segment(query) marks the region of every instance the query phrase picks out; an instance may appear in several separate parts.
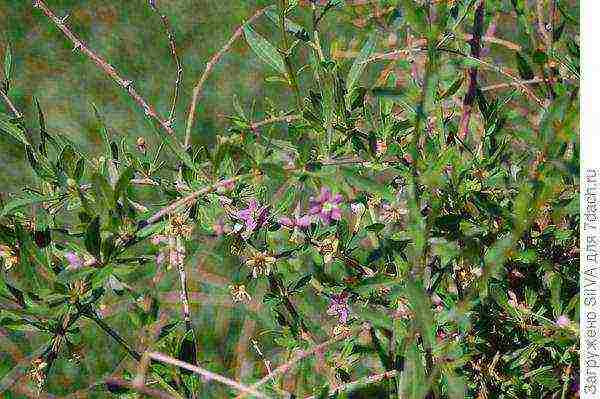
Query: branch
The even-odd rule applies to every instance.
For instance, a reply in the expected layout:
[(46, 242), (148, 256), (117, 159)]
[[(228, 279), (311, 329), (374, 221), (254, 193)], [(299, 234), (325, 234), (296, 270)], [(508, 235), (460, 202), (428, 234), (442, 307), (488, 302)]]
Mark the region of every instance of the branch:
[(247, 24), (251, 23), (263, 14), (266, 10), (266, 8), (260, 9), (244, 23), (239, 26), (229, 40), (211, 59), (206, 65), (206, 67), (199, 80), (193, 90), (192, 98), (189, 109), (185, 136), (184, 147), (188, 148), (190, 144), (192, 126), (193, 126), (196, 109), (197, 104), (201, 96), (201, 92), (203, 87), (214, 67), (222, 57), (231, 47), (236, 40), (242, 35), (244, 26)]
[(482, 92), (490, 91), (500, 89), (508, 88), (517, 86), (521, 85), (534, 84), (541, 83), (545, 81), (543, 78), (535, 77), (535, 78), (528, 80), (523, 80), (518, 82), (514, 82), (500, 83), (480, 88)]
[(203, 377), (208, 380), (212, 380), (217, 381), (236, 389), (244, 393), (253, 395), (259, 398), (268, 399), (269, 397), (253, 388), (254, 387), (248, 387), (228, 378), (210, 371), (173, 358), (158, 352), (152, 352), (148, 354), (150, 358), (191, 371)]
[(494, 71), (510, 79), (523, 93), (528, 95), (536, 104), (542, 108), (545, 108), (545, 105), (540, 98), (537, 97), (530, 88), (519, 79), (514, 76), (508, 72), (503, 68), (484, 61), (480, 59), (473, 57), (456, 50), (442, 47), (437, 49), (441, 51), (459, 56), (473, 61), (478, 63), (482, 66), (486, 68)]
[(289, 123), (295, 120), (299, 120), (303, 117), (300, 115), (284, 115), (286, 116), (281, 116), (268, 118), (261, 121), (251, 123), (249, 127), (253, 130), (256, 130), (258, 128), (266, 125), (280, 122), (284, 122)]
[(78, 50), (82, 52), (95, 63), (110, 77), (120, 86), (127, 91), (129, 95), (144, 111), (145, 115), (157, 121), (169, 136), (175, 137), (174, 132), (169, 121), (163, 119), (154, 109), (135, 89), (132, 81), (122, 78), (115, 68), (100, 56), (95, 53), (67, 27), (64, 20), (56, 16), (52, 10), (45, 4), (43, 0), (33, 0), (33, 6), (40, 9), (64, 34), (74, 45), (73, 51)]
[(168, 122), (172, 125), (175, 118), (175, 111), (178, 98), (180, 85), (182, 80), (183, 69), (179, 57), (178, 57), (174, 35), (167, 17), (161, 13), (157, 6), (155, 0), (149, 0), (150, 7), (158, 14), (161, 20), (168, 38), (170, 47), (171, 53), (176, 65), (177, 71), (176, 79), (174, 85), (172, 103)]
[(235, 177), (221, 181), (199, 190), (192, 193), (187, 196), (175, 201), (166, 207), (162, 209), (145, 221), (144, 225), (150, 225), (160, 220), (165, 216), (172, 213), (182, 206), (187, 205), (193, 203), (201, 196), (210, 193), (214, 191), (219, 187), (225, 184), (236, 181), (248, 176), (249, 175), (240, 175)]
[[(469, 85), (463, 101), (462, 114), (457, 132), (458, 137), (464, 141), (467, 135), (474, 102), (476, 97), (477, 91), (478, 66), (477, 65), (470, 68), (468, 73), (469, 77)], [(471, 55), (474, 58), (479, 59), (481, 51), (481, 38), (483, 34), (483, 22), (485, 11), (485, 0), (480, 0), (475, 12), (472, 37), (470, 41)], [(449, 135), (448, 140), (451, 144), (454, 140), (453, 135)]]
[[(308, 350), (297, 353), (291, 360), (280, 366), (251, 386), (250, 388), (254, 389), (259, 387), (278, 376), (286, 373), (302, 360), (312, 355), (321, 351), (335, 343), (354, 335), (355, 330), (350, 330), (337, 335), (327, 341), (315, 346)], [(245, 397), (245, 394), (241, 394), (234, 399), (241, 399)]]
[(96, 314), (94, 310), (88, 309), (90, 310), (85, 311), (84, 316), (92, 320), (104, 331), (110, 336), (120, 345), (127, 351), (129, 355), (133, 357), (136, 361), (140, 361), (142, 357), (137, 351), (133, 350), (123, 338), (114, 330), (109, 326)]

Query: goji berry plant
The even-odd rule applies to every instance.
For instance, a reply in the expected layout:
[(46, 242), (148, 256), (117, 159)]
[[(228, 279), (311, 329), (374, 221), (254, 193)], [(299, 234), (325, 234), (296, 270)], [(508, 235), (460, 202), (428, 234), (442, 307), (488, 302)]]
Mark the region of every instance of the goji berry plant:
[[(66, 135), (47, 127), (52, 117), (35, 98), (21, 108), (13, 100), (17, 53), (6, 46), (0, 131), (27, 155), (22, 167), (32, 168), (36, 183), (3, 195), (0, 213), (0, 343), (0, 387), (3, 397), (310, 398), (567, 398), (578, 396), (579, 75), (578, 2), (565, 0), (281, 1), (256, 10), (208, 62), (191, 93), (181, 83), (185, 71), (172, 22), (158, 1), (136, 1), (155, 15), (156, 28), (164, 32), (174, 70), (164, 110), (149, 103), (140, 87), (81, 38), (53, 1), (33, 0), (30, 12), (44, 17), (49, 29), (61, 31), (76, 57), (84, 57), (128, 96), (130, 105), (146, 116), (146, 133), (115, 132), (101, 102), (90, 108), (103, 145), (87, 152)], [(236, 41), (245, 41), (255, 68), (268, 74), (262, 84), (277, 88), (280, 100), (233, 98), (228, 130), (215, 132), (215, 140), (203, 146), (196, 137), (204, 87), (213, 70)], [(185, 102), (188, 115), (177, 111)]]

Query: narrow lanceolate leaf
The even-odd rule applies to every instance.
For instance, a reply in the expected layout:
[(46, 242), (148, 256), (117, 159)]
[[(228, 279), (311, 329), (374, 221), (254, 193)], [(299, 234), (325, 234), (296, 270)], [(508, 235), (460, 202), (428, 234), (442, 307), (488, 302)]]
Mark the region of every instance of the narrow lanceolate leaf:
[(4, 63), (4, 72), (5, 78), (7, 82), (10, 82), (12, 65), (12, 53), (11, 49), (10, 44), (7, 44), (5, 52)]
[(27, 193), (24, 197), (14, 198), (6, 202), (6, 203), (0, 212), (0, 218), (9, 214), (14, 211), (33, 204), (45, 202), (50, 200), (52, 198), (33, 193)]
[(352, 66), (348, 75), (346, 87), (349, 93), (353, 87), (357, 83), (365, 68), (368, 60), (375, 48), (376, 42), (376, 38), (374, 34), (372, 34), (367, 41), (363, 46), (358, 56), (355, 60)]
[(251, 26), (247, 25), (244, 28), (245, 37), (250, 47), (259, 58), (264, 62), (280, 73), (285, 74), (286, 70), (283, 58), (276, 48), (262, 36), (253, 30)]
[(2, 114), (0, 114), (0, 131), (5, 133), (9, 135), (21, 143), (27, 146), (30, 145), (28, 140), (23, 131), (18, 125), (10, 121), (10, 119)]
[(96, 217), (90, 224), (87, 229), (85, 237), (85, 246), (88, 252), (96, 257), (100, 256), (101, 243), (100, 230), (100, 218)]
[(96, 105), (92, 102), (92, 107), (95, 115), (97, 119), (101, 126), (100, 127), (101, 138), (102, 138), (104, 149), (106, 159), (111, 159), (112, 155), (110, 144), (110, 135), (108, 129), (102, 116)]

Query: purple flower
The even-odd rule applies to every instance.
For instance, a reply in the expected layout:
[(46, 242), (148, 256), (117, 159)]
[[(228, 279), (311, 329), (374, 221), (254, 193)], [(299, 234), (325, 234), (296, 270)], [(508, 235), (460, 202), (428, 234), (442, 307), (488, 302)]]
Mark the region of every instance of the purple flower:
[(73, 252), (68, 252), (64, 254), (65, 258), (69, 264), (68, 269), (72, 270), (76, 270), (82, 267), (83, 265), (83, 261), (78, 255)]
[(290, 229), (294, 230), (296, 227), (301, 229), (309, 227), (311, 221), (309, 215), (301, 216), (301, 210), (299, 202), (294, 212), (294, 214), (290, 217), (284, 216), (280, 217), (279, 222), (282, 225)]
[(244, 222), (245, 226), (245, 232), (241, 235), (245, 238), (249, 237), (256, 229), (260, 227), (266, 222), (268, 214), (268, 206), (259, 207), (259, 205), (256, 199), (252, 198), (248, 204), (248, 208), (242, 210), (236, 213), (236, 217)]
[(341, 194), (332, 195), (330, 188), (322, 187), (319, 195), (316, 199), (311, 197), (309, 205), (309, 211), (311, 215), (318, 215), (324, 223), (329, 224), (333, 218), (333, 220), (340, 220), (342, 215), (339, 206), (339, 204), (343, 202), (343, 198)]
[(563, 315), (562, 315), (558, 317), (555, 322), (558, 327), (560, 327), (565, 328), (569, 326), (571, 322), (569, 318), (567, 316)]
[(348, 304), (349, 294), (346, 292), (342, 292), (341, 294), (337, 294), (333, 295), (330, 299), (330, 305), (327, 310), (327, 314), (332, 316), (336, 314), (339, 318), (339, 323), (344, 325), (347, 321), (349, 316), (349, 308)]
[(165, 251), (161, 250), (156, 256), (156, 260), (155, 258), (156, 263), (158, 266), (162, 264), (164, 262), (166, 255), (165, 256)]
[(288, 217), (284, 216), (279, 219), (279, 223), (284, 226), (289, 228), (292, 229), (296, 227), (301, 228), (305, 228), (309, 226), (310, 224), (310, 218), (307, 214), (303, 216), (297, 217), (296, 216)]

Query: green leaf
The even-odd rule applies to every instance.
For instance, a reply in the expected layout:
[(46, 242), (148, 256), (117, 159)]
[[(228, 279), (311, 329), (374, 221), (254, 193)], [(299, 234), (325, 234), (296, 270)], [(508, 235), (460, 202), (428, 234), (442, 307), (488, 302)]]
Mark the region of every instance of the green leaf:
[(264, 62), (280, 73), (285, 74), (286, 70), (283, 58), (276, 48), (262, 36), (253, 30), (251, 26), (247, 25), (243, 27), (246, 40), (250, 47), (259, 58)]
[(85, 246), (88, 252), (98, 258), (99, 258), (101, 249), (100, 223), (100, 218), (96, 216), (88, 226), (85, 236)]
[(351, 92), (351, 89), (356, 85), (366, 66), (368, 60), (375, 48), (376, 42), (376, 37), (373, 33), (367, 40), (363, 46), (358, 56), (355, 60), (348, 74), (346, 85), (347, 92)]
[(132, 167), (128, 167), (121, 175), (118, 180), (115, 187), (114, 194), (114, 203), (120, 198), (122, 193), (126, 190), (134, 176), (134, 170)]
[(312, 275), (311, 274), (307, 274), (301, 278), (292, 286), (291, 291), (299, 291), (306, 285), (309, 283), (312, 277)]
[(21, 143), (27, 146), (30, 145), (29, 141), (25, 135), (23, 129), (2, 114), (0, 114), (0, 131), (1, 131), (9, 135)]
[(5, 78), (7, 82), (10, 82), (11, 78), (12, 60), (12, 52), (11, 47), (9, 42), (6, 46), (4, 61), (4, 72)]
[(372, 94), (376, 97), (388, 99), (393, 100), (399, 99), (405, 95), (405, 90), (400, 88), (382, 87), (376, 87), (372, 89)]
[(92, 102), (92, 107), (95, 115), (97, 119), (100, 124), (100, 132), (104, 148), (105, 156), (107, 160), (111, 159), (112, 155), (110, 144), (110, 137), (109, 132), (104, 120), (99, 111), (96, 105)]
[(462, 85), (464, 81), (464, 77), (459, 77), (451, 84), (449, 88), (437, 96), (436, 99), (438, 101), (449, 97), (453, 95), (459, 90)]
[(10, 200), (5, 204), (0, 213), (0, 217), (5, 216), (18, 209), (26, 206), (51, 200), (52, 198), (33, 193), (29, 193), (24, 197), (14, 198)]
[[(181, 342), (178, 354), (177, 359), (193, 365), (195, 365), (197, 361), (197, 355), (194, 335), (192, 331), (188, 331)], [(181, 369), (182, 374), (186, 375), (193, 373), (190, 371), (185, 369)]]
[(523, 79), (528, 80), (533, 79), (535, 75), (534, 74), (532, 69), (527, 60), (521, 53), (517, 52), (515, 56), (520, 77)]
[(53, 138), (47, 133), (46, 128), (45, 117), (41, 108), (41, 106), (37, 98), (34, 96), (34, 101), (38, 114), (38, 121), (40, 128), (40, 143), (39, 150), (42, 155), (47, 156), (47, 150), (46, 141), (50, 141), (55, 143)]
[(56, 181), (56, 177), (54, 172), (50, 166), (45, 158), (37, 156), (32, 146), (26, 144), (26, 154), (29, 162), (31, 166), (39, 177), (45, 181), (55, 183)]
[(368, 231), (375, 232), (379, 232), (385, 228), (385, 224), (381, 223), (375, 223), (366, 227), (367, 232)]
[(99, 203), (103, 203), (103, 207), (109, 209), (113, 209), (115, 205), (114, 196), (113, 190), (109, 182), (105, 176), (97, 172), (92, 176), (92, 183), (96, 194), (96, 198)]

